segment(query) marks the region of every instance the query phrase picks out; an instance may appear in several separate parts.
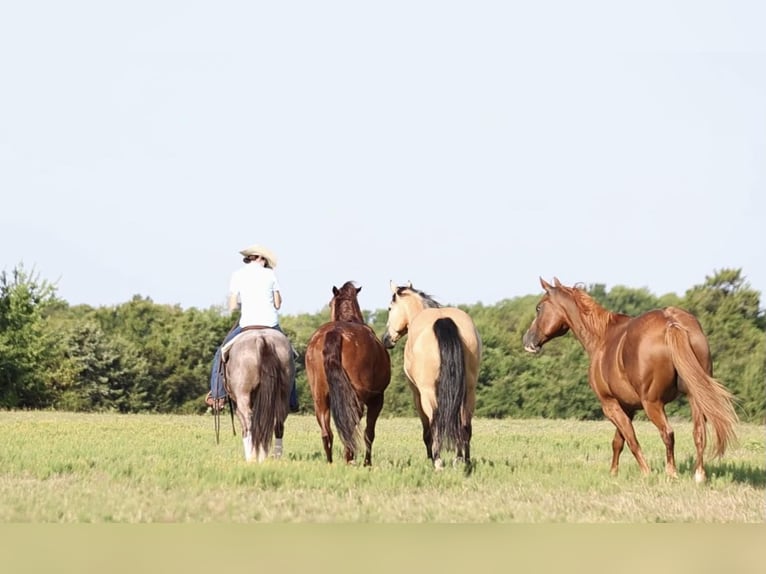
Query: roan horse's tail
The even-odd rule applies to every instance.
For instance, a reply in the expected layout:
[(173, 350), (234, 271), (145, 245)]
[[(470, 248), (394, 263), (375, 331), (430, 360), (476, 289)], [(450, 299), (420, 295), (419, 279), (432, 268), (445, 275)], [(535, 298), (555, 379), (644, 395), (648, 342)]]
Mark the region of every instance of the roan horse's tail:
[(693, 416), (704, 416), (701, 432), (706, 433), (705, 421), (709, 422), (715, 431), (715, 456), (723, 455), (728, 445), (736, 439), (734, 427), (738, 420), (734, 407), (734, 397), (719, 381), (715, 379), (702, 367), (691, 346), (688, 331), (679, 323), (671, 320), (666, 331), (665, 340), (670, 349), (672, 360), (680, 378), (685, 381)]
[(462, 431), (461, 410), (466, 394), (464, 353), (458, 329), (455, 323), (452, 319), (444, 317), (435, 321), (433, 328), (439, 347), (440, 359), (440, 367), (436, 385), (437, 406), (434, 415), (434, 431), (439, 440), (441, 447), (448, 448), (457, 446), (462, 448), (465, 438)]
[(269, 452), (275, 429), (275, 422), (285, 420), (287, 416), (287, 396), (290, 382), (288, 381), (281, 362), (272, 343), (260, 337), (256, 344), (260, 346), (259, 361), (259, 383), (253, 392), (252, 405), (251, 432), (252, 442), (255, 452)]
[(337, 329), (332, 329), (325, 334), (323, 354), (325, 374), (329, 388), (330, 400), (330, 410), (339, 436), (345, 448), (351, 452), (356, 453), (359, 436), (359, 424), (361, 417), (362, 407), (346, 371), (341, 364), (342, 333)]

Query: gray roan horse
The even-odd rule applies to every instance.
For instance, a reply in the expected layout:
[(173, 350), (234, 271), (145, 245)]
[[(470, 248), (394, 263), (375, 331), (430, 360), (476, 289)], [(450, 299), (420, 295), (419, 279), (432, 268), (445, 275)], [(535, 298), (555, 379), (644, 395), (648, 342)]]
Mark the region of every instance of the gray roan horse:
[(283, 445), (284, 423), (288, 415), (289, 395), (295, 370), (292, 347), (287, 337), (277, 329), (269, 328), (245, 329), (232, 340), (228, 350), (224, 350), (226, 387), (228, 394), (236, 405), (236, 413), (240, 422), (242, 431), (245, 460), (261, 462), (268, 457), (272, 442), (272, 435), (275, 439), (274, 457), (281, 457)]

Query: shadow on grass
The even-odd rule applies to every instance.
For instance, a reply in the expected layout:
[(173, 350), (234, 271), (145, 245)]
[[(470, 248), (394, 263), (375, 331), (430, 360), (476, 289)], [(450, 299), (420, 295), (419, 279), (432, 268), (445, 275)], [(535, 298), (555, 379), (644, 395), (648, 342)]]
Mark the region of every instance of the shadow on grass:
[[(733, 482), (740, 483), (745, 483), (757, 488), (762, 488), (766, 487), (766, 474), (763, 467), (754, 466), (744, 463), (729, 463), (722, 461), (705, 462), (706, 471), (709, 478), (713, 476), (722, 477), (729, 477)], [(690, 457), (678, 466), (679, 473), (684, 474), (694, 474), (694, 459)]]

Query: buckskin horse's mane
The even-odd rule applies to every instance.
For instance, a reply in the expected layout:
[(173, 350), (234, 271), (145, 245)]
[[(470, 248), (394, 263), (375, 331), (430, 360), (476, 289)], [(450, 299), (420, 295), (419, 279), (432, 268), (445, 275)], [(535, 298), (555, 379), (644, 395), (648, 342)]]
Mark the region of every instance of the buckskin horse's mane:
[(433, 297), (424, 292), (408, 286), (397, 287), (396, 293), (392, 297), (392, 302), (394, 301), (396, 296), (402, 296), (413, 293), (419, 296), (422, 300), (425, 308), (440, 308), (444, 307), (440, 303), (433, 299)]

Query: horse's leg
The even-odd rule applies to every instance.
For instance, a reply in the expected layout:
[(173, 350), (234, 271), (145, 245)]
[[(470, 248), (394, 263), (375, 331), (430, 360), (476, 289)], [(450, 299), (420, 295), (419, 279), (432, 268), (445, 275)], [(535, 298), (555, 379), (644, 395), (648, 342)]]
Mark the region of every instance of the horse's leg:
[(430, 421), (423, 410), (421, 404), (421, 396), (416, 386), (411, 383), (411, 388), (414, 400), (414, 404), (422, 425), (423, 430), (422, 437), (426, 450), (428, 459), (433, 461), (432, 442), (432, 435)]
[(377, 419), (382, 409), (384, 401), (383, 393), (375, 395), (367, 404), (366, 423), (364, 436), (365, 440), (365, 449), (364, 466), (371, 466), (371, 461), (372, 444), (375, 438), (375, 429)]
[(253, 450), (252, 437), (250, 425), (252, 409), (251, 409), (249, 397), (243, 396), (237, 396), (236, 399), (237, 410), (236, 412), (241, 425), (244, 454), (246, 462), (250, 462), (252, 459), (254, 454)]
[(329, 404), (329, 395), (325, 395), (315, 400), (315, 415), (320, 428), (321, 435), (323, 446), (326, 456), (327, 462), (332, 463), (333, 434), (331, 426), (331, 414)]
[(441, 438), (435, 430), (433, 423), (434, 415), (434, 406), (436, 402), (435, 388), (427, 390), (420, 390), (419, 412), (423, 426), (423, 439), (426, 445), (427, 454), (429, 459), (433, 461), (434, 467), (438, 470), (444, 466), (440, 456)]
[(624, 446), (625, 440), (618, 427), (615, 431), (614, 437), (612, 443), (612, 459), (610, 469), (610, 474), (617, 477), (619, 465), (619, 459)]
[[(642, 472), (646, 475), (650, 474), (650, 469), (645, 459), (636, 437), (634, 428), (632, 424), (631, 418), (623, 409), (616, 399), (607, 399), (601, 398), (602, 410), (609, 420), (616, 426), (618, 431), (627, 443), (637, 462)], [(613, 466), (611, 470), (613, 476), (617, 471), (613, 454)], [(617, 440), (613, 440), (613, 449), (616, 441)]]
[(677, 478), (677, 473), (674, 454), (674, 432), (667, 419), (663, 403), (659, 401), (647, 402), (643, 405), (647, 416), (658, 429), (666, 448), (666, 474), (672, 478)]
[[(283, 418), (275, 417), (274, 428), (274, 445), (273, 458), (282, 458), (283, 450), (284, 425), (287, 415), (287, 410), (289, 410), (289, 406), (288, 407)], [(290, 372), (286, 372), (284, 375), (284, 380), (291, 381), (290, 384), (292, 384), (292, 378)], [(288, 389), (283, 401), (289, 405), (289, 393)], [(276, 412), (280, 412), (278, 408)]]
[(466, 464), (470, 464), (470, 443), (472, 436), (472, 423), (470, 421), (464, 422), (462, 428), (462, 447), (458, 444), (457, 455), (458, 459), (462, 458)]
[[(612, 448), (613, 454), (610, 469), (610, 474), (615, 477), (618, 473), (619, 461), (624, 446), (625, 440), (618, 427), (616, 428), (614, 437), (612, 443)], [(632, 422), (636, 411), (626, 411), (626, 414), (631, 422)]]
[(273, 454), (274, 458), (281, 458), (283, 451), (284, 422), (284, 420), (276, 420), (274, 426), (274, 431), (275, 443), (274, 450)]
[(691, 412), (693, 424), (693, 437), (696, 449), (696, 461), (694, 479), (697, 484), (705, 483), (706, 479), (706, 472), (704, 468), (703, 456), (706, 445), (706, 422), (703, 414), (698, 409), (692, 408)]

